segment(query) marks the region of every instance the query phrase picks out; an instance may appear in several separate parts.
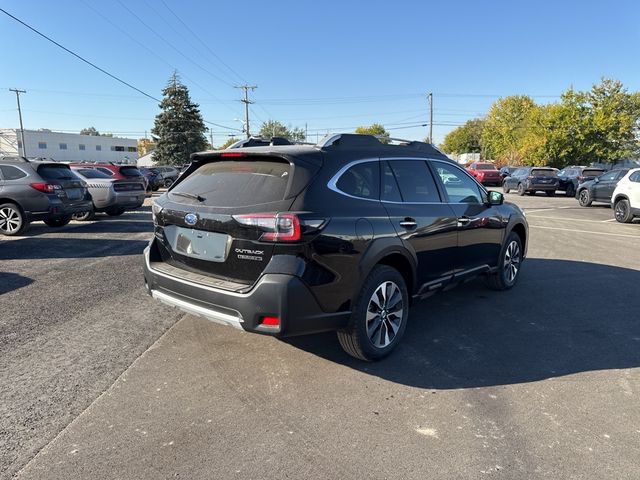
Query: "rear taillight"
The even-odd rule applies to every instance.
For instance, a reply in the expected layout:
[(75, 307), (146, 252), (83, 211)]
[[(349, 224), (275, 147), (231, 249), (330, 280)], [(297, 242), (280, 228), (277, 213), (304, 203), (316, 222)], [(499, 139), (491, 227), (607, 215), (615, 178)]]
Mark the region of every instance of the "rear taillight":
[(259, 240), (274, 242), (294, 242), (300, 240), (301, 236), (301, 231), (299, 218), (295, 214), (287, 213), (280, 213), (278, 214), (258, 214), (238, 215), (232, 216), (239, 224), (255, 227), (265, 231)]
[(280, 321), (279, 317), (268, 316), (264, 316), (261, 320), (261, 325), (264, 326), (272, 328), (276, 328), (280, 327)]
[(36, 183), (31, 183), (30, 186), (35, 189), (41, 192), (46, 193), (54, 193), (58, 190), (62, 190), (62, 186), (57, 184), (53, 184), (44, 182), (38, 182)]

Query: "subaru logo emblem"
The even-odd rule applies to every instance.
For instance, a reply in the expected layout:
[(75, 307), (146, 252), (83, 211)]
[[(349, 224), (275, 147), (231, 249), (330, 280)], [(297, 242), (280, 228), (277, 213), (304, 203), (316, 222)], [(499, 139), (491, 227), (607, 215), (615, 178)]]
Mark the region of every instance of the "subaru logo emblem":
[(198, 219), (198, 217), (196, 214), (192, 213), (189, 213), (185, 215), (184, 220), (187, 225), (193, 226), (197, 223)]

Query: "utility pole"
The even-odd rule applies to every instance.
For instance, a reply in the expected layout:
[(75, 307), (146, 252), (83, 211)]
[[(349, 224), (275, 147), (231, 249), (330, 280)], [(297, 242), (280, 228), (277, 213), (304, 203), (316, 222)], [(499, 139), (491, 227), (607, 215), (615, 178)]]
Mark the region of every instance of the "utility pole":
[(213, 142), (213, 132), (210, 128), (209, 130), (210, 138), (210, 145), (212, 151), (214, 149)]
[(250, 138), (249, 108), (250, 104), (255, 103), (249, 99), (249, 90), (255, 90), (257, 87), (257, 85), (248, 85), (244, 84), (246, 85), (235, 86), (235, 88), (242, 89), (244, 90), (244, 98), (239, 101), (245, 104), (245, 121), (246, 137)]
[(429, 143), (433, 145), (433, 94), (430, 92), (428, 95), (428, 100), (430, 113), (429, 128)]
[(24, 131), (21, 110), (20, 101), (19, 97), (20, 93), (26, 93), (26, 90), (12, 89), (8, 89), (16, 93), (18, 111), (19, 113), (19, 118), (21, 134), (22, 152), (22, 156), (26, 158), (26, 147), (24, 135)]

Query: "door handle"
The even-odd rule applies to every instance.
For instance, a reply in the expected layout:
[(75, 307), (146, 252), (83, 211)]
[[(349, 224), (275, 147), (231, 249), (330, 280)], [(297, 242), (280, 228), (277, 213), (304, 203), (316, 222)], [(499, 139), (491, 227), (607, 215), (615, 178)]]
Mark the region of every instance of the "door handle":
[(399, 223), (400, 226), (406, 229), (413, 229), (417, 227), (417, 222), (412, 218), (408, 217)]
[(464, 216), (463, 217), (459, 217), (457, 220), (458, 226), (461, 227), (466, 225), (470, 223), (471, 222), (471, 218)]

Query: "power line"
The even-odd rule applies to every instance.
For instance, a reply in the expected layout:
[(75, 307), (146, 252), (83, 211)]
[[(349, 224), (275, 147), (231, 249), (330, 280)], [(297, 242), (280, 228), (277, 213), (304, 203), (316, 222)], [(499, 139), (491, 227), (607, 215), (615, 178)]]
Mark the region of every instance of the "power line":
[(160, 103), (160, 100), (134, 86), (122, 79), (112, 74), (64, 46), (54, 40), (23, 21), (19, 19), (0, 7), (0, 11), (45, 39), (87, 64), (108, 76), (130, 88), (155, 101)]

